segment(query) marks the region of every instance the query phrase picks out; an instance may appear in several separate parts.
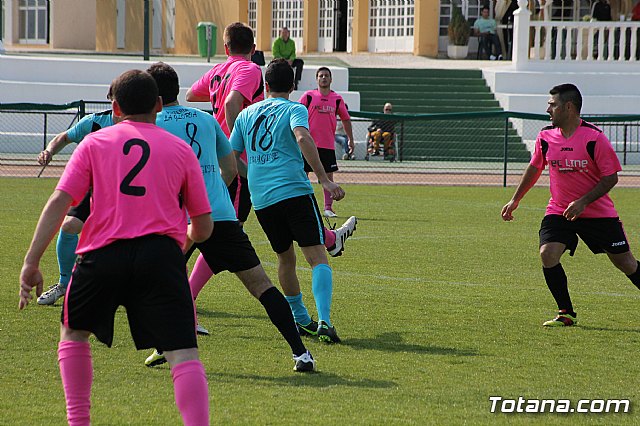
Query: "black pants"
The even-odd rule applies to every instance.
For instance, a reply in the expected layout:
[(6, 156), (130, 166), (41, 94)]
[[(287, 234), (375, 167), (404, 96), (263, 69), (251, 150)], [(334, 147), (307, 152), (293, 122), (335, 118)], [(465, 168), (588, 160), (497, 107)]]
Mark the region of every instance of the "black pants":
[(297, 58), (292, 61), (291, 67), (295, 69), (295, 78), (294, 76), (295, 84), (295, 89), (297, 89), (298, 83), (301, 79), (302, 72), (304, 64), (303, 60)]

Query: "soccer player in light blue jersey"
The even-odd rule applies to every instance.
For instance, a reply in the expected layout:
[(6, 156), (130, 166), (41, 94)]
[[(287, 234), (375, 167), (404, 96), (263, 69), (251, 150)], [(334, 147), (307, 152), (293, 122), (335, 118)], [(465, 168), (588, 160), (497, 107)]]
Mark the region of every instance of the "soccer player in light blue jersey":
[[(52, 305), (61, 297), (65, 295), (76, 257), (76, 249), (78, 242), (78, 236), (90, 212), (90, 200), (91, 194), (90, 190), (80, 204), (71, 208), (68, 212), (59, 231), (56, 246), (56, 251), (60, 274), (58, 282), (52, 286), (37, 299), (38, 305)], [(84, 137), (93, 132), (115, 124), (114, 117), (111, 110), (90, 114), (82, 118), (77, 124), (66, 131), (59, 134), (50, 141), (46, 149), (41, 152), (38, 157), (39, 164), (46, 165), (52, 160), (53, 156), (59, 152), (66, 146), (72, 143), (80, 143)], [(111, 89), (106, 98), (111, 99)]]
[[(297, 330), (291, 311), (284, 296), (271, 282), (263, 268), (248, 238), (237, 219), (235, 210), (226, 185), (237, 176), (236, 161), (227, 137), (214, 117), (198, 109), (178, 105), (179, 82), (178, 75), (172, 67), (159, 61), (147, 70), (156, 81), (163, 104), (163, 110), (157, 115), (156, 124), (185, 141), (191, 146), (199, 161), (203, 175), (212, 212), (214, 227), (210, 238), (203, 242), (195, 244), (215, 275), (226, 270), (235, 273), (251, 294), (260, 301), (272, 322), (289, 344), (293, 354), (295, 371), (315, 371), (315, 361), (304, 345)], [(155, 351), (145, 360), (145, 365), (152, 366), (166, 362), (163, 354)], [(192, 297), (195, 299), (202, 287), (195, 288), (190, 280)]]
[[(268, 99), (249, 106), (238, 115), (230, 138), (240, 173), (247, 175), (252, 201), (256, 215), (278, 258), (278, 276), (301, 334), (317, 335), (320, 341), (337, 344), (340, 340), (330, 319), (330, 312), (333, 289), (333, 273), (329, 266), (324, 244), (326, 238), (332, 234), (323, 227), (321, 214), (316, 202), (311, 184), (304, 170), (303, 156), (312, 168), (323, 188), (336, 202), (345, 196), (344, 190), (329, 179), (319, 158), (315, 143), (310, 134), (307, 109), (303, 105), (288, 99), (294, 87), (293, 71), (284, 59), (276, 59), (269, 64), (265, 76)], [(296, 240), (312, 270), (312, 288), (319, 319), (318, 323), (312, 320), (303, 302), (296, 270), (296, 257), (293, 244)], [(355, 230), (357, 220), (353, 215), (334, 235), (342, 244)], [(246, 150), (247, 165), (240, 160), (240, 154)]]

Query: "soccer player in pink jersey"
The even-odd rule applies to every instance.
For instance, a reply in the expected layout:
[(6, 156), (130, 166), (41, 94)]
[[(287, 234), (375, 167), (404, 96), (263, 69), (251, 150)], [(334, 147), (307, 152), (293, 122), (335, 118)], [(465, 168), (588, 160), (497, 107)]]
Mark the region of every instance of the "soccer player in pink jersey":
[[(255, 45), (251, 28), (240, 22), (236, 22), (227, 26), (224, 31), (224, 39), (225, 51), (228, 57), (226, 62), (216, 65), (191, 86), (186, 95), (186, 100), (190, 102), (210, 102), (212, 106), (214, 115), (225, 135), (229, 137), (237, 116), (241, 110), (254, 103), (264, 99), (264, 84), (260, 67), (250, 60), (252, 55), (255, 51)], [(239, 223), (243, 225), (246, 221), (251, 210), (251, 203), (248, 185), (246, 178), (239, 175), (228, 186), (228, 191), (234, 206)], [(197, 259), (190, 276), (191, 285), (202, 288), (213, 274), (201, 253)], [(207, 330), (199, 326), (200, 334), (208, 334)], [(246, 153), (242, 157), (246, 162)]]
[[(335, 152), (335, 132), (337, 124), (337, 117), (340, 117), (347, 136), (351, 154), (354, 150), (354, 141), (351, 122), (346, 103), (342, 97), (331, 89), (332, 78), (331, 71), (326, 67), (321, 67), (316, 71), (317, 89), (304, 92), (299, 101), (308, 108), (310, 133), (317, 147), (319, 155), (325, 171), (330, 180), (333, 181), (333, 173), (338, 170)], [(324, 189), (324, 216), (333, 217), (337, 216), (333, 209), (333, 199), (328, 191)], [(307, 173), (313, 171), (305, 159), (304, 167)]]
[(579, 236), (593, 253), (606, 253), (612, 263), (628, 277), (634, 285), (640, 288), (640, 265), (631, 252), (623, 227), (608, 192), (616, 185), (621, 167), (611, 143), (599, 128), (581, 119), (582, 97), (577, 87), (572, 84), (563, 84), (551, 88), (547, 111), (553, 124), (542, 129), (538, 135), (533, 156), (512, 198), (502, 209), (501, 215), (504, 221), (513, 221), (513, 212), (527, 192), (535, 184), (545, 167), (549, 167), (550, 190), (551, 195), (540, 230), (540, 253), (545, 281), (557, 304), (559, 311), (556, 317), (542, 324), (551, 327), (572, 326), (578, 322), (569, 294), (566, 275), (560, 261), (566, 249), (573, 255), (577, 247)]
[[(133, 340), (137, 349), (157, 347), (164, 351), (171, 366), (176, 404), (186, 425), (209, 425), (208, 386), (204, 368), (198, 357), (193, 304), (185, 271), (185, 261), (181, 249), (187, 237), (198, 242), (205, 241), (212, 233), (211, 211), (198, 161), (191, 148), (181, 140), (155, 125), (156, 115), (162, 108), (157, 86), (152, 77), (144, 71), (132, 70), (122, 74), (113, 83), (113, 111), (123, 122), (88, 135), (74, 152), (55, 190), (43, 210), (21, 271), (19, 308), (24, 309), (32, 298), (31, 291), (35, 286), (37, 295), (42, 292), (43, 278), (38, 266), (43, 254), (59, 227), (70, 205), (79, 202), (92, 186), (92, 208), (82, 232), (77, 250), (78, 258), (63, 303), (58, 359), (66, 399), (67, 419), (70, 425), (89, 425), (93, 371), (89, 339), (90, 333), (108, 346), (112, 344), (115, 312), (119, 306), (125, 306)], [(187, 229), (187, 212), (192, 220)]]

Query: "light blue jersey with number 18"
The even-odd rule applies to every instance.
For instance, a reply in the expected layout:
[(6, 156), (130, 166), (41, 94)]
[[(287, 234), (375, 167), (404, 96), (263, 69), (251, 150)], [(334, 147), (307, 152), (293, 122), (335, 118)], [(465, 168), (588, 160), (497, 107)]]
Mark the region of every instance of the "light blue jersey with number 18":
[(202, 171), (208, 196), (212, 211), (211, 215), (214, 221), (236, 221), (237, 217), (226, 186), (220, 173), (218, 158), (225, 157), (232, 152), (228, 139), (214, 118), (209, 114), (198, 109), (180, 106), (164, 107), (161, 112), (157, 114), (156, 124), (183, 140), (191, 146), (199, 161)]
[(309, 128), (307, 109), (302, 104), (282, 98), (270, 98), (247, 107), (238, 115), (230, 138), (233, 149), (238, 152), (247, 151), (248, 179), (252, 202), (255, 210), (260, 210), (286, 199), (314, 193), (311, 184), (304, 170), (302, 154), (292, 130), (297, 127)]

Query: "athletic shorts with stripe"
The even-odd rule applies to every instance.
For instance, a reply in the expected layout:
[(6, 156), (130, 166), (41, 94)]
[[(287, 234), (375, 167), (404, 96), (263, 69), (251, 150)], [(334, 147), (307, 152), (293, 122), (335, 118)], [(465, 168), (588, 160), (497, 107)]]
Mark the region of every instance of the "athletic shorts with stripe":
[(265, 208), (255, 211), (256, 216), (270, 243), (273, 250), (279, 254), (288, 250), (295, 240), (300, 247), (306, 247), (325, 244), (324, 228), (319, 210), (313, 193), (284, 200)]
[(605, 252), (615, 254), (625, 253), (630, 250), (629, 244), (621, 221), (617, 218), (579, 218), (574, 221), (570, 221), (560, 215), (548, 215), (543, 218), (539, 232), (540, 246), (552, 242), (558, 242), (566, 245), (572, 257), (578, 245), (578, 237), (583, 240), (592, 252), (596, 254)]
[(235, 210), (238, 220), (243, 223), (246, 222), (252, 206), (249, 188), (247, 179), (238, 175), (228, 187), (229, 194)]
[[(337, 162), (334, 149), (317, 148), (320, 159), (326, 173), (330, 173), (338, 171)], [(311, 167), (303, 156), (304, 164), (304, 169), (306, 173), (313, 172)]]
[(61, 318), (63, 324), (72, 329), (89, 331), (110, 348), (113, 341), (115, 312), (119, 306), (125, 307), (132, 336), (137, 349), (156, 348), (161, 351), (193, 348), (197, 347), (195, 328), (194, 306), (187, 278), (184, 256), (176, 241), (170, 237), (154, 234), (132, 239), (118, 240), (106, 246), (79, 256), (64, 300)]
[(249, 239), (237, 221), (215, 221), (213, 232), (209, 239), (201, 243), (196, 243), (194, 246), (200, 250), (211, 270), (216, 274), (226, 270), (233, 273), (241, 271), (245, 271), (258, 266), (260, 262)]

